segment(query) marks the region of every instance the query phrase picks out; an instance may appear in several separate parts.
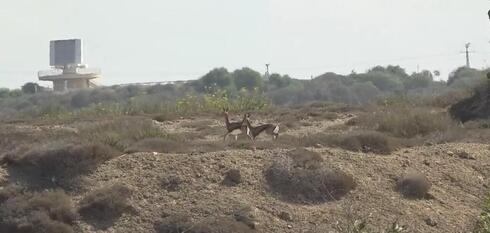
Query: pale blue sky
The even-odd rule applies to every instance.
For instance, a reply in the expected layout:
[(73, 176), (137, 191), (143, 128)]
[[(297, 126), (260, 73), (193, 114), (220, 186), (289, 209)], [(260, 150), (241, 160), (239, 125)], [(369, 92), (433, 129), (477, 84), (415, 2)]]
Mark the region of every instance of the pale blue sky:
[(188, 79), (195, 79), (215, 67), (225, 67), (231, 70), (247, 66), (263, 72), (265, 63), (270, 62), (272, 72), (286, 73), (296, 78), (306, 78), (327, 72), (350, 73), (351, 69), (361, 72), (374, 65), (399, 64), (411, 72), (418, 69), (441, 70), (444, 79), (452, 69), (465, 64), (464, 56), (460, 53), (464, 48), (464, 42), (472, 42), (472, 65), (479, 68), (486, 67), (490, 56), (490, 22), (485, 14), (490, 8), (488, 0), (329, 0), (182, 0), (178, 1), (154, 0), (0, 0), (0, 87), (16, 88), (29, 81), (37, 81), (37, 71), (49, 68), (49, 41), (54, 39), (81, 38), (84, 44), (84, 59), (91, 67), (101, 67), (104, 77), (100, 82), (105, 85), (124, 83)]

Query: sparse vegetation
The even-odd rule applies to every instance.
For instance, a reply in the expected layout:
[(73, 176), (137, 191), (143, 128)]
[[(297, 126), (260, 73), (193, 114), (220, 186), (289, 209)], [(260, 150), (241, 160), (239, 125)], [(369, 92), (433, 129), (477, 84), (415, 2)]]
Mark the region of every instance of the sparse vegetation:
[(420, 173), (415, 173), (411, 174), (408, 174), (401, 177), (397, 182), (396, 187), (397, 191), (404, 195), (405, 197), (412, 198), (418, 198), (418, 199), (426, 197), (431, 186), (430, 182), (429, 181), (426, 177), (426, 176)]
[(157, 233), (222, 233), (226, 232), (241, 233), (252, 233), (257, 231), (252, 229), (244, 223), (236, 221), (230, 218), (210, 218), (210, 219), (195, 223), (188, 216), (180, 214), (181, 215), (174, 215), (164, 218), (160, 223), (156, 224), (155, 229)]
[(355, 187), (355, 183), (352, 177), (339, 170), (328, 168), (324, 165), (317, 167), (311, 167), (307, 168), (298, 166), (290, 156), (278, 156), (274, 161), (272, 165), (267, 168), (264, 172), (265, 178), (271, 191), (278, 194), (283, 199), (289, 201), (303, 203), (319, 203), (339, 199)]
[(57, 182), (57, 180), (71, 179), (91, 171), (104, 162), (114, 157), (116, 154), (112, 149), (104, 145), (92, 143), (88, 143), (76, 144), (72, 142), (60, 141), (35, 146), (31, 149), (27, 148), (14, 151), (7, 154), (4, 159), (8, 164), (23, 172), (39, 179), (45, 178), (52, 182)]
[(171, 175), (166, 175), (161, 178), (161, 184), (162, 188), (163, 188), (169, 192), (174, 192), (179, 190), (184, 182), (179, 176), (174, 174), (169, 174)]
[(352, 132), (344, 135), (330, 134), (320, 133), (306, 136), (299, 139), (300, 145), (309, 147), (310, 146), (320, 146), (318, 145), (338, 147), (344, 149), (356, 152), (384, 154), (390, 154), (399, 147), (397, 141), (389, 136), (376, 132)]
[(236, 186), (242, 183), (242, 177), (239, 169), (229, 169), (225, 174), (225, 176), (222, 182), (223, 185), (230, 186)]
[(9, 188), (7, 192), (0, 190), (0, 232), (19, 233), (57, 232), (58, 233), (71, 233), (75, 232), (73, 228), (77, 215), (70, 198), (62, 190), (39, 192), (30, 192), (17, 188)]
[(85, 196), (80, 202), (80, 207), (78, 211), (83, 218), (91, 222), (115, 221), (124, 213), (131, 211), (132, 209), (129, 203), (129, 199), (131, 195), (131, 190), (124, 186), (120, 184), (116, 184), (109, 187), (102, 188), (94, 191)]
[[(433, 159), (445, 155), (445, 148), (454, 146), (452, 142), (462, 142), (458, 147), (465, 147), (469, 143), (488, 143), (490, 125), (481, 105), (473, 105), (461, 100), (471, 95), (470, 89), (481, 84), (482, 71), (463, 69), (456, 70), (448, 84), (434, 81), (429, 71), (407, 74), (400, 66), (374, 67), (365, 73), (345, 75), (327, 73), (311, 80), (296, 80), (286, 75), (272, 74), (267, 81), (248, 67), (231, 73), (224, 68), (213, 70), (198, 81), (168, 85), (144, 86), (116, 86), (64, 93), (34, 93), (28, 84), (23, 92), (0, 89), (0, 122), (10, 122), (0, 125), (0, 232), (74, 232), (77, 216), (67, 195), (60, 191), (34, 192), (48, 187), (63, 187), (80, 203), (81, 227), (87, 222), (98, 231), (113, 227), (115, 231), (121, 230), (118, 218), (133, 208), (127, 203), (134, 201), (141, 207), (141, 196), (146, 201), (161, 201), (166, 215), (171, 211), (194, 211), (188, 215), (170, 215), (154, 226), (157, 232), (221, 233), (226, 232), (258, 232), (266, 225), (265, 233), (285, 229), (310, 231), (293, 211), (304, 213), (300, 208), (291, 209), (291, 205), (314, 205), (349, 197), (340, 204), (359, 205), (359, 199), (373, 193), (369, 182), (387, 182), (379, 195), (383, 197), (408, 198), (413, 206), (421, 202), (416, 199), (429, 198), (430, 183), (426, 176), (407, 175), (400, 178), (392, 190), (386, 178), (393, 176), (391, 172), (384, 173), (384, 167), (371, 165), (374, 160), (391, 169), (413, 169), (428, 168), (448, 163), (445, 159)], [(281, 123), (281, 137), (274, 141), (259, 138), (256, 144), (258, 150), (252, 151), (250, 141), (244, 136), (237, 141), (221, 142), (224, 129), (218, 114), (227, 107), (234, 117), (250, 111), (254, 122)], [(128, 181), (128, 177), (145, 174), (142, 179), (156, 179), (147, 187), (158, 191), (148, 197), (138, 191), (133, 201), (130, 190), (121, 185), (113, 185), (112, 179)], [(488, 172), (477, 163), (487, 161), (479, 152), (463, 157), (450, 157), (453, 166), (470, 166), (486, 178)], [(345, 226), (338, 232), (374, 232), (361, 220)], [(475, 232), (490, 232), (489, 209), (485, 207)], [(394, 219), (381, 219), (382, 226), (371, 226), (383, 232), (406, 232), (407, 228), (396, 223), (386, 230), (383, 226)], [(324, 227), (331, 231), (333, 221), (345, 222), (341, 212), (325, 206), (332, 213)], [(479, 110), (478, 120), (455, 117), (454, 113), (467, 113)], [(80, 198), (75, 192), (90, 190), (92, 184), (107, 185)], [(148, 227), (148, 208), (138, 208), (145, 223), (134, 227)], [(106, 172), (107, 168), (131, 170), (123, 175)], [(350, 197), (348, 193), (357, 186), (352, 172), (363, 186)], [(480, 87), (477, 92), (481, 101), (487, 97)], [(465, 122), (464, 126), (451, 119), (448, 112), (452, 112), (454, 118)], [(375, 170), (358, 174), (364, 165)], [(358, 153), (346, 153), (345, 150), (373, 154), (363, 157)], [(305, 214), (305, 218), (316, 218), (308, 221), (319, 221), (320, 217)], [(270, 195), (278, 198), (267, 207)], [(421, 219), (422, 227), (435, 227)], [(426, 156), (422, 162), (412, 156)], [(426, 175), (430, 178), (436, 173), (429, 170)], [(111, 162), (106, 162), (123, 153), (127, 153)], [(271, 193), (264, 195), (262, 185)], [(249, 194), (266, 196), (250, 198)], [(387, 215), (396, 212), (387, 208)], [(449, 192), (459, 192), (459, 186)], [(397, 191), (404, 197), (392, 195)], [(461, 183), (461, 189), (466, 189), (465, 183)], [(425, 147), (432, 152), (426, 155)], [(247, 208), (233, 208), (239, 205)]]

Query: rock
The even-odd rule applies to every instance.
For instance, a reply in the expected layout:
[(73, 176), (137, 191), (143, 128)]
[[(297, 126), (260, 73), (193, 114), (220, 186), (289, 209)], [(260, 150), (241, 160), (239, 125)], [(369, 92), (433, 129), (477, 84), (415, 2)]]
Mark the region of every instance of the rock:
[(252, 229), (256, 229), (259, 224), (258, 220), (258, 208), (245, 207), (240, 209), (239, 209), (234, 212), (233, 215), (236, 221), (241, 222), (247, 225)]
[(429, 166), (430, 166), (430, 162), (428, 160), (424, 160), (423, 163), (424, 165)]
[(463, 159), (476, 160), (476, 157), (475, 157), (467, 152), (463, 151), (459, 151), (461, 152), (457, 152), (459, 153), (457, 154), (459, 158)]
[(288, 224), (287, 227), (288, 229), (292, 229), (293, 227), (293, 226)]
[(454, 152), (450, 151), (447, 151), (446, 154), (450, 156), (454, 156)]
[(291, 221), (293, 220), (291, 214), (288, 212), (283, 211), (279, 214), (279, 218), (280, 218), (285, 221)]
[(429, 217), (424, 220), (427, 225), (433, 227), (437, 226), (437, 222), (433, 219), (430, 217)]

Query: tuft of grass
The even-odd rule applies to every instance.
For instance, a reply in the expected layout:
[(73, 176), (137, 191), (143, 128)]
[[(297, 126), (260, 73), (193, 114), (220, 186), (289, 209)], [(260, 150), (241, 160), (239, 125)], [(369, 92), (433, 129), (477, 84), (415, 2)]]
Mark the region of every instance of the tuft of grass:
[(482, 213), (481, 213), (475, 226), (473, 232), (476, 233), (490, 233), (490, 196), (484, 200)]
[(50, 191), (46, 191), (38, 193), (25, 191), (19, 188), (9, 188), (6, 193), (4, 189), (0, 193), (0, 224), (0, 232), (19, 233), (32, 233), (45, 232), (68, 233), (74, 233), (73, 226), (77, 217), (76, 213), (71, 200), (62, 190)]
[(396, 186), (396, 190), (406, 197), (409, 198), (420, 199), (426, 197), (431, 186), (429, 181), (426, 176), (420, 173), (415, 173), (411, 174), (407, 174), (401, 177), (397, 182)]
[(279, 195), (282, 199), (296, 203), (320, 203), (339, 199), (351, 190), (355, 188), (355, 183), (353, 177), (341, 171), (321, 166), (308, 168), (297, 166), (292, 158), (288, 156), (277, 156), (274, 161), (264, 172), (265, 179), (271, 191)]
[(78, 211), (83, 218), (89, 221), (98, 222), (104, 221), (108, 221), (113, 222), (123, 215), (122, 214), (132, 210), (131, 206), (127, 203), (131, 195), (131, 190), (121, 184), (117, 184), (112, 186), (93, 191), (83, 198), (80, 202), (80, 206)]
[(239, 169), (229, 169), (225, 174), (224, 180), (222, 182), (223, 185), (228, 186), (230, 187), (240, 185), (238, 184), (242, 183), (242, 177)]
[(180, 190), (181, 186), (184, 182), (179, 176), (172, 174), (168, 175), (166, 175), (161, 178), (161, 187), (169, 192), (174, 192)]
[(287, 155), (293, 160), (295, 168), (296, 167), (301, 167), (309, 169), (314, 168), (318, 168), (323, 162), (324, 161), (320, 154), (312, 151), (307, 150), (303, 148), (297, 148), (297, 149), (290, 151)]

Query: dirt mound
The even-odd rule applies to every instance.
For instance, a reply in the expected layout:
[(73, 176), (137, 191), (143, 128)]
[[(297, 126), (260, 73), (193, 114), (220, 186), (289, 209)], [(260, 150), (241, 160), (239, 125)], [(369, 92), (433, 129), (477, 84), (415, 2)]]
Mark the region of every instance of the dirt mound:
[[(285, 201), (270, 193), (266, 178), (262, 174), (275, 160), (278, 156), (286, 156), (290, 150), (281, 149), (250, 151), (252, 150), (229, 150), (209, 153), (187, 154), (168, 154), (140, 153), (122, 156), (107, 162), (86, 178), (86, 186), (93, 190), (119, 183), (123, 183), (134, 192), (128, 202), (135, 210), (134, 214), (123, 214), (108, 230), (100, 230), (82, 221), (79, 225), (81, 232), (156, 232), (155, 227), (164, 216), (169, 216), (173, 213), (187, 213), (194, 223), (202, 223), (212, 219), (233, 219), (237, 209), (247, 206), (254, 210), (257, 232), (338, 232), (339, 228), (350, 226), (356, 221), (366, 221), (369, 227), (375, 231), (389, 227), (395, 222), (408, 227), (408, 232), (464, 232), (472, 228), (481, 211), (481, 204), (487, 193), (490, 162), (488, 145), (478, 144), (446, 144), (428, 147), (418, 147), (396, 151), (390, 156), (367, 156), (363, 153), (330, 148), (307, 149), (321, 156), (321, 160), (333, 168), (355, 176), (357, 187), (340, 200), (308, 205)], [(430, 189), (431, 198), (421, 199), (407, 199), (395, 189), (399, 177), (412, 171), (417, 171), (429, 177), (432, 185)], [(228, 170), (239, 167), (242, 181), (238, 186), (226, 186), (222, 184)], [(465, 151), (476, 159), (463, 159), (455, 155), (454, 151)], [(80, 190), (75, 199), (80, 199), (87, 195), (88, 190)], [(438, 226), (429, 226), (425, 221), (430, 217)]]
[[(305, 167), (299, 166), (290, 156), (279, 156), (274, 159), (273, 164), (264, 171), (265, 178), (270, 189), (275, 193), (279, 194), (283, 200), (288, 201), (302, 203), (319, 203), (339, 199), (355, 187), (355, 183), (352, 177), (338, 170), (326, 167), (323, 163), (315, 167)], [(297, 153), (298, 151), (293, 152)]]
[(477, 90), (476, 90), (475, 94), (471, 97), (463, 100), (453, 105), (449, 110), (452, 117), (459, 120), (464, 123), (471, 120), (480, 119), (486, 119), (490, 118), (490, 86), (487, 85)]

